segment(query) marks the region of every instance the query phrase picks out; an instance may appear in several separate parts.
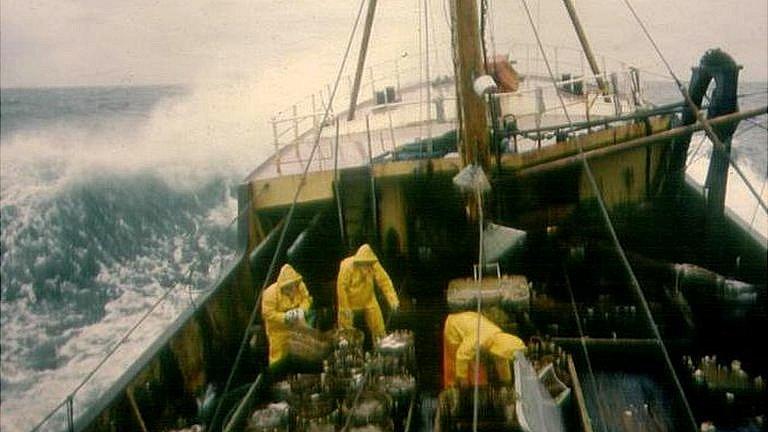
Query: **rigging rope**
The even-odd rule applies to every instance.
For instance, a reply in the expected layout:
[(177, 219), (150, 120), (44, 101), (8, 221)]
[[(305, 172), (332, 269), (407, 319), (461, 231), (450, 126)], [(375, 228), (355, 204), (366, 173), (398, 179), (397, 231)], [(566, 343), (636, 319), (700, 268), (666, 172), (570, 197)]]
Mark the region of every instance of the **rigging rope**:
[(581, 345), (584, 355), (592, 387), (598, 406), (598, 412), (601, 422), (603, 431), (607, 432), (607, 425), (605, 421), (605, 408), (600, 397), (593, 369), (586, 344), (586, 339), (581, 324), (581, 320), (576, 303), (569, 276), (565, 266), (563, 263), (563, 272), (570, 299), (580, 338)]
[(164, 292), (164, 293), (124, 335), (109, 351), (101, 360), (86, 376), (69, 394), (64, 400), (60, 403), (44, 418), (32, 429), (32, 432), (37, 431), (44, 424), (65, 404), (69, 404), (68, 411), (68, 421), (73, 422), (72, 417), (73, 413), (72, 402), (76, 393), (90, 380), (111, 357), (128, 339), (132, 334), (149, 316), (175, 289), (179, 285), (175, 285)]
[[(72, 425), (74, 421), (74, 409), (73, 405), (74, 397), (85, 385), (117, 351), (141, 325), (169, 296), (180, 284), (176, 284), (165, 291), (142, 316), (118, 341), (97, 364), (64, 399), (49, 412), (31, 431), (34, 432), (40, 429), (51, 417), (57, 413), (62, 406), (67, 405), (67, 420)], [(181, 284), (187, 286), (187, 291), (190, 298), (190, 307), (196, 307), (192, 294), (192, 276), (194, 272), (195, 265), (201, 261), (197, 260), (192, 262), (186, 276), (187, 284)], [(192, 235), (197, 233), (197, 224), (196, 231), (187, 233), (183, 237), (183, 241), (188, 240)], [(230, 222), (225, 229), (227, 229), (231, 226)], [(206, 290), (195, 290), (201, 292)]]
[[(322, 120), (317, 128), (314, 143), (293, 198), (291, 205), (286, 216), (278, 242), (262, 286), (256, 300), (242, 338), (239, 349), (222, 393), (226, 394), (231, 385), (247, 344), (250, 329), (257, 316), (262, 295), (274, 272), (285, 238), (286, 234), (295, 210), (299, 195), (305, 184), (307, 175), (313, 159), (319, 145), (322, 132), (327, 122), (331, 107), (336, 94), (343, 71), (345, 67), (366, 1), (361, 0), (358, 11), (332, 91), (329, 97), (329, 102), (324, 112)], [(218, 402), (211, 425), (215, 428), (223, 403), (223, 397)]]
[[(457, 19), (454, 3), (450, 3), (450, 17), (449, 26), (451, 37), (451, 57), (453, 70), (455, 71), (459, 68), (458, 64), (457, 45), (458, 45), (457, 38), (457, 32), (455, 29), (455, 22)], [(458, 131), (462, 130), (464, 121), (460, 112), (457, 112), (456, 117), (456, 130)], [(459, 107), (462, 102), (461, 98), (461, 94), (460, 92), (456, 94), (457, 105), (458, 103)], [(446, 3), (450, 1), (456, 1), (454, 0), (446, 0)]]
[(483, 229), (484, 217), (482, 205), (482, 193), (479, 182), (476, 188), (476, 197), (478, 208), (479, 240), (479, 248), (477, 280), (477, 317), (475, 357), (473, 408), (473, 432), (477, 432), (477, 427), (479, 411), (479, 382), (480, 360), (480, 344), (482, 300), (482, 286), (483, 272), (485, 271), (484, 256), (484, 248), (483, 244), (484, 238), (484, 231)]
[(345, 236), (343, 213), (341, 198), (340, 183), (340, 178), (338, 168), (338, 161), (340, 140), (339, 131), (340, 124), (339, 117), (336, 117), (334, 155), (334, 191), (336, 195), (337, 215), (339, 223), (339, 232), (342, 245), (346, 248), (347, 246)]
[(441, 71), (441, 66), (440, 62), (439, 49), (440, 47), (438, 43), (437, 20), (431, 0), (430, 1), (431, 26), (432, 38), (432, 43), (433, 45), (432, 50), (434, 53), (434, 63), (436, 71)]
[[(744, 121), (745, 121), (751, 124), (749, 126), (743, 127), (736, 131), (732, 138), (736, 138), (753, 129), (759, 127), (765, 130), (768, 130), (767, 126), (751, 118), (745, 118)], [(690, 160), (685, 167), (686, 169), (694, 162), (704, 156), (704, 153), (699, 158), (694, 159), (707, 137), (706, 133), (705, 133), (699, 143)], [(748, 97), (763, 94), (766, 92), (754, 92), (752, 93), (738, 94), (737, 98)], [(705, 99), (708, 107), (712, 102), (709, 92), (703, 95), (704, 101)], [(702, 104), (701, 110), (704, 111), (705, 106)], [(759, 208), (759, 203), (755, 208)]]
[(486, 29), (487, 11), (488, 7), (487, 4), (487, 0), (481, 0), (481, 4), (480, 11), (481, 14), (480, 19), (480, 35), (482, 55), (483, 59), (484, 73), (488, 73), (488, 58), (486, 44)]
[[(579, 155), (590, 185), (594, 193), (601, 213), (611, 238), (630, 279), (631, 285), (635, 291), (657, 343), (661, 350), (668, 369), (673, 379), (676, 388), (680, 395), (685, 408), (693, 431), (698, 430), (692, 410), (683, 390), (682, 385), (676, 373), (668, 352), (659, 331), (639, 283), (622, 247), (614, 228), (602, 196), (589, 164), (585, 157), (581, 141), (577, 140)], [(559, 90), (543, 46), (529, 9), (526, 0), (521, 0), (524, 7), (551, 80), (563, 108), (566, 119), (571, 125), (572, 122)]]
[(450, 30), (452, 30), (452, 22), (447, 8), (446, 5), (450, 0), (446, 0), (442, 1), (442, 7), (444, 18), (446, 23), (446, 27)]
[[(756, 205), (749, 225), (751, 231), (754, 231), (754, 224), (756, 217), (758, 209), (758, 205), (757, 207)], [(764, 180), (761, 189), (761, 194), (763, 193), (768, 183), (768, 175)]]
[(431, 110), (431, 88), (430, 65), (430, 58), (429, 35), (430, 28), (429, 23), (429, 16), (430, 12), (429, 7), (429, 0), (424, 0), (424, 28), (425, 42), (424, 40), (425, 52), (424, 60), (425, 70), (426, 98), (425, 108), (427, 116), (427, 150), (430, 158), (433, 150), (432, 135), (432, 128), (431, 123), (432, 119)]
[[(765, 130), (768, 130), (766, 126), (766, 125), (756, 122), (754, 122), (747, 126), (738, 130), (736, 134), (734, 134), (733, 138), (735, 138), (745, 134), (746, 133), (758, 127)], [(752, 120), (750, 119), (744, 119), (747, 120)]]
[(699, 141), (695, 150), (689, 157), (689, 161), (687, 163), (685, 167), (686, 170), (695, 162), (704, 156), (704, 152), (700, 157), (698, 154), (703, 145), (707, 138), (706, 134), (704, 134)]
[(490, 24), (489, 27), (489, 34), (491, 49), (491, 55), (495, 62), (496, 54), (495, 26), (495, 8), (492, 0), (488, 0), (488, 20)]
[[(419, 79), (419, 83), (423, 83), (424, 79), (423, 44), (422, 27), (422, 0), (416, 0), (416, 13), (417, 25), (418, 45)], [(424, 97), (423, 95), (424, 89), (423, 85), (419, 85), (419, 122), (418, 120), (419, 128), (419, 157), (423, 158), (423, 146), (421, 142), (423, 137), (424, 115)]]
[(744, 119), (748, 122), (751, 123), (753, 127), (758, 127), (764, 130), (768, 131), (768, 127), (765, 125), (756, 121), (753, 119)]
[[(417, 28), (419, 43), (419, 81), (427, 83), (427, 101), (426, 105), (428, 112), (428, 137), (431, 146), (431, 103), (429, 94), (431, 85), (429, 75), (429, 34), (430, 29), (428, 17), (429, 11), (429, 7), (428, 0), (423, 0), (424, 11), (422, 20), (421, 1), (417, 0), (417, 15), (418, 23)], [(356, 409), (360, 397), (367, 383), (368, 378), (368, 374), (364, 373), (355, 396), (352, 400), (351, 408), (344, 422), (341, 431), (347, 431), (351, 423), (352, 417)], [(421, 138), (423, 131), (422, 127), (424, 123), (423, 118), (424, 99), (423, 94), (424, 85), (419, 85), (419, 137)], [(388, 328), (394, 313), (390, 313), (385, 324), (385, 328)], [(419, 145), (420, 153), (423, 151), (423, 145)], [(425, 36), (422, 39), (422, 28)], [(426, 68), (426, 81), (424, 78)], [(437, 49), (435, 48), (436, 55), (437, 57)]]
[(656, 42), (650, 34), (646, 26), (628, 0), (623, 1), (641, 28), (643, 32), (664, 64), (683, 96), (686, 102), (695, 115), (697, 119), (701, 124), (712, 142), (715, 149), (727, 157), (730, 164), (741, 178), (765, 212), (768, 213), (768, 207), (746, 176), (725, 149), (724, 145), (712, 128), (709, 122), (699, 111), (688, 92), (672, 69), (670, 64), (662, 53)]

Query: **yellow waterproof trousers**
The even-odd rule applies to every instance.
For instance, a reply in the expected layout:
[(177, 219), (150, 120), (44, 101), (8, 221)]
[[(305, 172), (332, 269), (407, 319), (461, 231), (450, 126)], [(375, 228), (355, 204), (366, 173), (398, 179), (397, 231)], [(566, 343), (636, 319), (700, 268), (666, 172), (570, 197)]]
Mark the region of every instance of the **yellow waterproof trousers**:
[(381, 310), (377, 302), (375, 300), (363, 309), (340, 309), (338, 313), (338, 324), (341, 329), (354, 329), (354, 312), (362, 312), (364, 315), (365, 321), (374, 339), (380, 338), (386, 335), (386, 329)]

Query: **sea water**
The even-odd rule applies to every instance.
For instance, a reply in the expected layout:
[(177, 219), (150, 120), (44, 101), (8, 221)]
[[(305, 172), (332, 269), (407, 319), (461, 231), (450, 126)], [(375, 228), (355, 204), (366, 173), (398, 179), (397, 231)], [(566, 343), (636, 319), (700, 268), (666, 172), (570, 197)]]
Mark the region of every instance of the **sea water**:
[[(28, 431), (71, 392), (167, 289), (172, 291), (168, 297), (75, 397), (75, 415), (97, 398), (185, 308), (191, 307), (235, 253), (237, 204), (233, 189), (269, 152), (268, 124), (252, 114), (265, 108), (253, 108), (254, 88), (220, 88), (207, 93), (183, 87), (153, 86), (47, 89), (2, 89), (0, 220), (1, 347), (0, 390), (2, 399), (0, 430)], [(746, 170), (751, 181), (766, 200), (766, 116), (741, 123), (733, 141), (734, 160)], [(765, 237), (766, 218), (742, 186), (728, 202), (746, 223)], [(743, 83), (742, 109), (767, 104), (766, 83)], [(691, 145), (691, 172), (708, 159), (708, 142), (695, 135)], [(673, 87), (659, 84), (650, 95), (660, 102), (678, 99)], [(732, 172), (728, 185), (738, 188), (740, 182)]]
[(166, 290), (172, 292), (93, 378), (77, 393), (74, 406), (76, 415), (89, 405), (162, 331), (182, 311), (191, 306), (235, 254), (237, 201), (234, 189), (250, 168), (267, 154), (256, 145), (253, 120), (237, 113), (237, 108), (247, 112), (247, 104), (229, 106), (216, 98), (233, 97), (227, 93), (211, 98), (182, 87), (159, 86), (46, 89), (2, 89), (1, 192), (1, 341), (0, 391), (2, 396), (1, 430), (29, 430), (69, 394)]

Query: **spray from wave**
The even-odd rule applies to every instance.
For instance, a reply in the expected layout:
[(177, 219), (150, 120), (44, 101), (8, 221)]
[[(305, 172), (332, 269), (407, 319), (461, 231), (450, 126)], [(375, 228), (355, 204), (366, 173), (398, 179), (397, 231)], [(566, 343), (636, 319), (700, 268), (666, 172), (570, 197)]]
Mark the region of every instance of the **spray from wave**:
[(1, 365), (2, 430), (28, 430), (69, 394), (125, 333), (166, 290), (173, 289), (171, 296), (108, 362), (108, 367), (77, 395), (76, 411), (80, 411), (113, 381), (218, 274), (225, 262), (234, 256), (237, 203), (233, 190), (250, 168), (265, 158), (264, 113), (254, 97), (260, 89), (253, 84), (229, 82), (225, 85), (212, 84), (191, 91), (174, 88), (31, 90), (3, 91), (3, 119), (14, 120), (2, 132), (0, 219), (2, 361)]
[[(272, 132), (267, 123), (273, 112), (305, 97), (308, 90), (326, 88), (323, 81), (334, 75), (342, 44), (328, 38), (327, 19), (342, 22), (337, 39), (347, 38), (349, 7), (341, 6), (328, 18), (306, 26), (303, 42), (292, 47), (267, 41), (256, 47), (260, 55), (249, 60), (260, 64), (232, 64), (209, 65), (192, 88), (138, 87), (2, 90), (1, 228), (1, 273), (2, 295), (0, 388), (2, 395), (0, 430), (30, 430), (71, 392), (168, 288), (174, 291), (75, 397), (75, 416), (99, 396), (214, 279), (225, 262), (235, 255), (235, 223), (237, 202), (232, 193), (234, 186), (271, 152)], [(286, 14), (281, 4), (275, 4), (278, 15)], [(322, 44), (311, 39), (323, 34)]]
[[(215, 6), (232, 14), (215, 27), (217, 13), (205, 17), (206, 28), (234, 28), (234, 49), (206, 42), (213, 64), (200, 65), (211, 73), (192, 89), (157, 87), (51, 89), (2, 92), (0, 180), (0, 289), (0, 360), (0, 430), (29, 430), (69, 393), (167, 288), (175, 291), (115, 355), (106, 369), (76, 396), (76, 413), (101, 393), (213, 279), (224, 262), (234, 255), (234, 219), (237, 210), (231, 189), (270, 152), (271, 133), (267, 121), (273, 110), (287, 107), (310, 90), (322, 88), (334, 73), (354, 10), (346, 2), (302, 5), (300, 14), (280, 2), (267, 2), (243, 11), (225, 4)], [(385, 53), (369, 52), (370, 64), (418, 49), (400, 39), (410, 38), (414, 12), (410, 7), (383, 8), (372, 38), (386, 39)], [(295, 32), (274, 31), (277, 26), (301, 29)]]

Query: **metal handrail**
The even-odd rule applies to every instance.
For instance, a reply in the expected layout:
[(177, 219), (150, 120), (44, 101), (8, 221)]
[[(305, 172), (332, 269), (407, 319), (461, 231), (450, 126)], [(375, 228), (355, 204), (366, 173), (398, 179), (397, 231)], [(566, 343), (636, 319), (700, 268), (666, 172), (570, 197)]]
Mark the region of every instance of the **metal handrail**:
[[(300, 102), (278, 112), (270, 121), (273, 128), (274, 158), (279, 165), (279, 156), (284, 150), (286, 146), (296, 146), (299, 138), (304, 136), (318, 126), (317, 121), (319, 114), (317, 107), (317, 101), (314, 94), (303, 98)], [(415, 57), (409, 57), (404, 62), (401, 57), (377, 63), (368, 68), (370, 73), (366, 74), (368, 79), (362, 83), (361, 91), (370, 90), (375, 90), (375, 83), (384, 80), (396, 80), (398, 91), (402, 86), (418, 84), (418, 80), (408, 79), (410, 72), (417, 70), (417, 66), (401, 66), (401, 63), (419, 60)], [(606, 80), (610, 74), (605, 71), (599, 75), (584, 73), (581, 77), (558, 81), (559, 86), (582, 82), (588, 87), (588, 81), (600, 79)], [(632, 76), (630, 70), (639, 68), (609, 56), (600, 55), (603, 60), (608, 59), (620, 65), (621, 71), (617, 73), (622, 77), (622, 87), (626, 87), (629, 80), (624, 78)], [(563, 52), (582, 55), (581, 50), (572, 47), (551, 45), (547, 47), (557, 52)], [(387, 104), (392, 107), (415, 105), (427, 105), (432, 102), (398, 102)], [(509, 45), (511, 50), (522, 47), (534, 48), (535, 44), (514, 43)], [(517, 95), (524, 95), (538, 90), (535, 88), (525, 88), (513, 93)], [(394, 71), (383, 73), (375, 72), (382, 66), (394, 67)], [(568, 66), (581, 65), (576, 61), (570, 61), (563, 59), (560, 63)], [(282, 138), (294, 131), (294, 137), (286, 143)], [(307, 100), (313, 101), (308, 113), (304, 109)], [(320, 105), (324, 107), (326, 102), (320, 90)], [(530, 60), (538, 61), (542, 59), (537, 56), (531, 60), (530, 56), (525, 60), (530, 64)], [(289, 117), (285, 114), (296, 112), (300, 107), (302, 112)], [(310, 119), (314, 120), (308, 128), (306, 123)], [(504, 97), (509, 93), (502, 93), (497, 96)], [(524, 81), (524, 85), (528, 85), (529, 81)], [(452, 71), (448, 71), (448, 75), (452, 75)], [(613, 94), (618, 94), (615, 88)]]
[[(75, 420), (74, 411), (74, 398), (79, 392), (121, 347), (127, 342), (130, 337), (157, 308), (168, 299), (171, 293), (177, 289), (178, 285), (174, 286), (166, 290), (145, 313), (118, 341), (112, 348), (99, 362), (62, 401), (49, 411), (49, 413), (32, 428), (30, 432), (36, 432), (56, 415), (61, 411), (62, 407), (66, 407), (66, 412), (67, 430), (70, 432), (74, 431)], [(180, 317), (191, 309), (195, 309), (199, 306), (192, 301), (179, 315)], [(226, 227), (227, 230), (238, 220), (242, 214), (238, 214)], [(221, 273), (212, 286), (218, 285), (223, 278)], [(188, 233), (185, 237), (189, 237), (197, 231)], [(239, 260), (234, 258), (233, 265), (236, 265)], [(213, 288), (205, 290), (209, 292), (214, 291)], [(193, 264), (190, 268), (197, 268)]]

